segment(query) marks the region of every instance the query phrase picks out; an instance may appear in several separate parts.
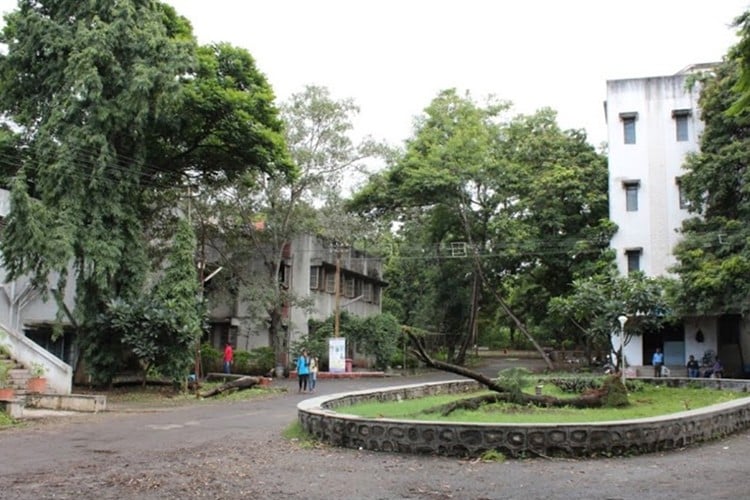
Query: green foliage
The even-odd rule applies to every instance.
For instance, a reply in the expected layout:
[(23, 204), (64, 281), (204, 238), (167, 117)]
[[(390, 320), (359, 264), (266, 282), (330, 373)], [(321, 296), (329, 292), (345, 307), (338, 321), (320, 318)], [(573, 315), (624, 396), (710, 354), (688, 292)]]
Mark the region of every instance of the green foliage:
[(205, 343), (200, 346), (201, 351), (202, 373), (217, 372), (222, 372), (223, 352), (215, 348), (210, 343)]
[(497, 462), (502, 463), (506, 461), (506, 456), (502, 453), (494, 449), (490, 449), (481, 454), (480, 459), (484, 462)]
[(29, 372), (31, 377), (38, 378), (43, 377), (47, 372), (47, 368), (43, 364), (39, 363), (32, 363)]
[(641, 273), (630, 273), (624, 276), (617, 273), (614, 267), (610, 267), (604, 272), (574, 280), (570, 292), (564, 296), (553, 297), (549, 305), (550, 317), (558, 324), (569, 324), (579, 330), (577, 337), (593, 349), (610, 353), (612, 346), (610, 338), (613, 331), (619, 331), (618, 316), (625, 313), (632, 315), (634, 311), (639, 311), (638, 321), (626, 322), (626, 332), (625, 343), (629, 342), (631, 336), (656, 330), (671, 319), (667, 313), (674, 308), (666, 292), (672, 281), (667, 278), (650, 278)]
[[(388, 314), (376, 315), (362, 318), (342, 312), (340, 316), (340, 336), (346, 338), (350, 351), (355, 345), (358, 352), (365, 355), (374, 357), (376, 368), (385, 369), (390, 366), (392, 361), (399, 351), (399, 342), (402, 336), (400, 326), (393, 316)], [(295, 355), (300, 353), (302, 348), (306, 348), (311, 354), (317, 354), (321, 359), (321, 363), (327, 359), (327, 351), (328, 339), (334, 336), (334, 317), (330, 317), (322, 322), (310, 321), (310, 328), (311, 334), (305, 339), (293, 346), (293, 351)]]
[[(250, 351), (238, 350), (234, 350), (234, 362), (232, 368), (233, 373), (252, 375), (265, 375), (275, 367), (275, 356), (272, 347), (260, 347)], [(217, 367), (221, 367), (222, 357), (222, 353), (216, 352), (215, 363)]]
[(511, 394), (511, 398), (519, 396), (525, 387), (529, 385), (531, 381), (530, 377), (532, 373), (528, 369), (524, 368), (514, 367), (501, 370), (498, 375), (498, 383)]
[(251, 373), (259, 375), (265, 375), (275, 368), (275, 355), (272, 347), (259, 347), (251, 350), (249, 360), (251, 368)]
[(9, 383), (9, 366), (4, 362), (0, 361), (0, 388), (4, 388), (8, 387)]
[(683, 237), (674, 252), (679, 263), (672, 269), (680, 276), (680, 284), (674, 288), (675, 302), (682, 314), (741, 314), (750, 311), (747, 297), (750, 292), (750, 283), (746, 278), (750, 269), (750, 200), (745, 187), (750, 179), (750, 111), (747, 105), (748, 17), (746, 13), (741, 19), (743, 38), (739, 48), (733, 49), (712, 74), (703, 75), (699, 103), (705, 127), (700, 139), (700, 152), (689, 156), (684, 166), (686, 172), (681, 178), (681, 185), (694, 217), (684, 221), (681, 230)]
[[(395, 314), (401, 323), (444, 334), (449, 358), (462, 362), (476, 331), (509, 327), (511, 345), (518, 327), (494, 296), (495, 291), (528, 326), (533, 333), (561, 330), (561, 338), (577, 330), (570, 323), (556, 324), (547, 320), (547, 305), (551, 297), (567, 294), (574, 276), (589, 274), (613, 258), (606, 250), (615, 228), (606, 218), (608, 213), (606, 159), (592, 148), (581, 131), (559, 129), (554, 111), (544, 109), (532, 115), (507, 118), (508, 104), (491, 100), (481, 104), (453, 90), (444, 90), (428, 105), (401, 157), (393, 158), (391, 164), (353, 197), (352, 206), (365, 213), (399, 221), (399, 228), (386, 269), (386, 278), (391, 284), (385, 292), (384, 309)], [(452, 252), (456, 243), (459, 253)]]
[[(205, 188), (255, 171), (284, 176), (293, 174), (269, 84), (246, 51), (222, 44), (198, 49), (189, 23), (165, 3), (128, 0), (113, 2), (23, 2), (7, 16), (0, 40), (6, 48), (0, 56), (0, 111), (20, 134), (0, 133), (0, 149), (19, 161), (1, 173), (3, 183), (13, 174), (10, 211), (0, 247), (10, 280), (28, 274), (44, 295), (52, 291), (59, 304), (69, 278), (75, 279), (75, 306), (59, 309), (76, 328), (84, 363), (98, 381), (106, 383), (119, 370), (128, 366), (133, 352), (148, 366), (159, 361), (159, 369), (176, 378), (188, 363), (187, 349), (200, 324), (201, 312), (191, 311), (188, 289), (176, 290), (174, 281), (164, 285), (153, 300), (141, 298), (151, 273), (163, 270), (162, 247), (173, 236), (173, 222), (187, 183)], [(124, 344), (122, 325), (111, 327), (106, 322), (111, 304), (128, 304), (132, 311), (117, 310), (137, 325), (137, 313), (152, 315), (166, 325), (170, 321), (166, 312), (174, 308), (186, 325), (168, 325), (172, 332), (163, 336), (144, 328), (130, 333)], [(188, 273), (188, 266), (179, 265), (180, 273)]]

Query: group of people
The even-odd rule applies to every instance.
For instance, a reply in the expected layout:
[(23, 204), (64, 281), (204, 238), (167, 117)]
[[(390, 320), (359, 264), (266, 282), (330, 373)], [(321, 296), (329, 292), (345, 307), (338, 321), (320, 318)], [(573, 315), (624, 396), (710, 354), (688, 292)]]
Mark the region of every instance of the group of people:
[[(723, 367), (718, 356), (717, 356), (713, 364), (710, 368), (706, 368), (703, 373), (703, 377), (708, 378), (712, 377), (719, 378), (723, 376)], [(698, 378), (701, 376), (700, 371), (701, 366), (694, 356), (690, 355), (686, 366), (687, 372), (689, 378)]]
[(299, 388), (299, 392), (314, 392), (317, 384), (317, 377), (319, 370), (319, 361), (317, 356), (310, 356), (307, 350), (303, 349), (302, 353), (297, 359), (297, 366), (296, 364)]
[[(723, 376), (724, 369), (718, 356), (716, 356), (713, 365), (703, 370), (703, 377), (708, 378), (712, 377), (719, 378)], [(654, 368), (654, 377), (661, 377), (662, 375), (664, 364), (664, 356), (660, 348), (656, 348), (656, 350), (652, 357), (652, 364)], [(688, 378), (699, 378), (701, 375), (701, 366), (694, 356), (695, 355), (690, 355), (686, 365)]]

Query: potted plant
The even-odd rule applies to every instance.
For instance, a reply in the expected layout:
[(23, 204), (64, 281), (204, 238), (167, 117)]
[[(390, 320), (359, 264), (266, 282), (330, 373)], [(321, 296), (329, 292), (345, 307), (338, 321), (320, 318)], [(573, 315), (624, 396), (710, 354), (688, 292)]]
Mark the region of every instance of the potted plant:
[(27, 391), (34, 393), (40, 393), (45, 391), (47, 386), (47, 380), (45, 376), (47, 369), (42, 363), (32, 363), (30, 370), (30, 377), (27, 382)]
[(0, 360), (0, 400), (6, 401), (13, 400), (15, 396), (15, 391), (10, 385), (10, 369), (8, 364)]

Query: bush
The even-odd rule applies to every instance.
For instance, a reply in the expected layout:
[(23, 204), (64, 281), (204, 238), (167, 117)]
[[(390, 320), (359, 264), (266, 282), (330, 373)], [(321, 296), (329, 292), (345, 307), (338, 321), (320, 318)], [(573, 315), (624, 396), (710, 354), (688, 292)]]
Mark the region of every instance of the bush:
[(251, 373), (257, 375), (265, 375), (272, 371), (275, 367), (275, 356), (273, 348), (265, 346), (254, 349), (249, 352), (249, 360), (251, 368)]
[[(232, 372), (238, 374), (243, 374), (248, 375), (252, 374), (251, 371), (250, 353), (248, 351), (240, 350), (235, 350), (233, 357)], [(223, 362), (223, 356), (222, 359)]]
[(216, 372), (221, 372), (223, 369), (223, 353), (208, 343), (201, 344), (201, 357), (203, 373)]

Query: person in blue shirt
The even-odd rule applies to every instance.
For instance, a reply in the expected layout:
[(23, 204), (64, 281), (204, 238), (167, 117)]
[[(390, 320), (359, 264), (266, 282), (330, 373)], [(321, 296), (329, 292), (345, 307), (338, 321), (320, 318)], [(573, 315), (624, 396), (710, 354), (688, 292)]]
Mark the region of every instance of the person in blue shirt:
[(299, 385), (299, 392), (306, 392), (308, 387), (309, 369), (309, 358), (307, 350), (303, 350), (301, 354), (297, 359), (297, 373)]
[(662, 373), (662, 368), (664, 364), (664, 356), (660, 348), (656, 348), (656, 350), (652, 358), (652, 362), (654, 369), (654, 377), (661, 377)]

